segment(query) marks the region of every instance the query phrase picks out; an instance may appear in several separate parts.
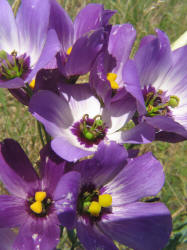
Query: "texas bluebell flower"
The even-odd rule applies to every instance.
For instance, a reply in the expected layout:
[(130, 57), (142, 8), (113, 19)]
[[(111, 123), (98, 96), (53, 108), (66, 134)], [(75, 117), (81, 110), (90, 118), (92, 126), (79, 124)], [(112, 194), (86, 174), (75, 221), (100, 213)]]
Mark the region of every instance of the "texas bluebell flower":
[(164, 173), (161, 164), (149, 153), (128, 161), (127, 153), (123, 146), (118, 145), (113, 142), (106, 144), (102, 142), (99, 146), (97, 151), (92, 159), (82, 161), (76, 164), (74, 168), (81, 173), (81, 182), (77, 205), (77, 217), (75, 221), (75, 226), (77, 230), (77, 234), (80, 241), (86, 249), (92, 250), (99, 249), (111, 250), (117, 248), (113, 242), (113, 240), (117, 241), (131, 248), (138, 250), (154, 250), (163, 249), (169, 239), (172, 227), (171, 218), (170, 213), (164, 204), (160, 202), (142, 202), (141, 199), (145, 197), (154, 196), (160, 191), (164, 183)]
[(1, 0), (0, 3), (1, 14), (0, 19), (0, 87), (9, 88), (18, 88), (24, 86), (26, 82), (30, 82), (35, 76), (38, 70), (45, 66), (55, 55), (59, 49), (59, 41), (57, 37), (56, 32), (52, 29), (48, 31), (50, 5), (48, 0), (44, 1), (34, 0), (33, 1), (25, 0), (21, 1), (21, 5), (15, 18), (11, 8), (7, 0)]
[(135, 122), (141, 122), (143, 121), (155, 128), (156, 134), (156, 139), (164, 140), (173, 142), (187, 139), (187, 87), (186, 83), (187, 79), (187, 61), (186, 63), (187, 46), (182, 47), (172, 52), (170, 46), (168, 38), (164, 32), (157, 30), (157, 36), (148, 36), (143, 38), (141, 42), (140, 47), (135, 55), (134, 61), (136, 65), (140, 80), (134, 81), (141, 86), (141, 94), (144, 100), (144, 112), (140, 113), (135, 116)]
[(54, 138), (51, 142), (52, 149), (56, 152), (57, 155), (68, 161), (74, 161), (92, 154), (96, 151), (99, 143), (104, 140), (115, 141), (122, 144), (136, 140), (140, 143), (144, 143), (153, 139), (153, 132), (145, 126), (140, 125), (138, 129), (134, 128), (126, 131), (119, 131), (132, 117), (136, 109), (136, 105), (134, 99), (128, 94), (121, 100), (111, 103), (111, 105), (106, 107), (94, 96), (90, 88), (89, 84), (81, 84), (73, 85), (65, 84), (60, 87), (61, 95), (59, 96), (49, 91), (41, 91), (32, 96), (29, 106), (29, 109), (35, 118), (44, 124), (45, 128), (50, 135)]
[(13, 249), (20, 249), (24, 250), (41, 249), (51, 250), (58, 244), (60, 233), (59, 222), (56, 213), (58, 211), (58, 207), (56, 207), (56, 201), (61, 203), (60, 211), (64, 211), (61, 216), (67, 219), (63, 220), (67, 227), (71, 228), (72, 224), (72, 220), (75, 215), (76, 200), (73, 200), (77, 193), (77, 189), (79, 189), (79, 173), (73, 171), (64, 175), (64, 161), (57, 161), (51, 158), (49, 150), (43, 150), (41, 159), (40, 178), (37, 174), (26, 155), (17, 142), (11, 139), (6, 139), (1, 143), (0, 150), (0, 179), (11, 194), (12, 195), (0, 195), (0, 228), (11, 227), (9, 228), (19, 227), (19, 232), (13, 244)]
[(11, 230), (12, 229), (7, 228), (3, 228), (3, 230), (1, 227), (0, 232), (0, 246), (2, 250), (12, 250), (12, 246), (14, 241), (16, 237), (16, 233)]
[(103, 27), (108, 24), (108, 21), (115, 11), (105, 10), (102, 4), (89, 4), (80, 11), (76, 17), (73, 24), (71, 19), (61, 6), (57, 2), (56, 0), (51, 0), (51, 4), (50, 19), (49, 28), (55, 29), (57, 33), (59, 39), (61, 43), (61, 50), (57, 57), (58, 65), (60, 70), (62, 74), (73, 81), (80, 75), (85, 74), (90, 71), (90, 69), (97, 55), (100, 51), (103, 45), (104, 36), (103, 35), (104, 29)]

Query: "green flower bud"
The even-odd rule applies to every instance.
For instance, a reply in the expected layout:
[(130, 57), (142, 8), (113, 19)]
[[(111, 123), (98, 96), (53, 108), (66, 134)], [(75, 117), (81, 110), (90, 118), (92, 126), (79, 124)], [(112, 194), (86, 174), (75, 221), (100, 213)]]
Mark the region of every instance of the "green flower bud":
[(170, 101), (169, 99), (168, 106), (169, 106), (173, 108), (177, 107), (179, 104), (180, 99), (176, 96), (170, 96)]
[(84, 133), (85, 138), (89, 140), (92, 140), (96, 137), (92, 134), (94, 133), (92, 133), (88, 131)]

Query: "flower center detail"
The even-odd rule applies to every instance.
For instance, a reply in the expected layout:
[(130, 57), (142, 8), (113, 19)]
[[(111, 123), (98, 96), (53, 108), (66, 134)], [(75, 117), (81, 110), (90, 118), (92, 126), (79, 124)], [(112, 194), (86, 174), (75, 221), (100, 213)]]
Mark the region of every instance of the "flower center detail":
[(15, 51), (13, 51), (10, 55), (5, 52), (6, 51), (1, 50), (0, 53), (0, 79), (3, 80), (9, 80), (19, 77), (23, 79), (25, 79), (30, 71), (30, 58), (25, 55), (27, 54), (20, 55), (22, 56), (17, 57), (17, 52)]
[(47, 196), (46, 192), (42, 191), (38, 191), (36, 192), (35, 193), (35, 197), (33, 198), (34, 197), (29, 198), (29, 205), (30, 209), (34, 214), (39, 216), (42, 217), (46, 215), (47, 214), (47, 210), (48, 210), (52, 202), (50, 198), (47, 198)]
[(107, 75), (107, 79), (110, 83), (112, 89), (118, 89), (119, 87), (117, 82), (115, 81), (117, 77), (117, 74), (113, 73), (108, 73)]
[(103, 213), (107, 211), (106, 209), (108, 209), (111, 207), (112, 203), (112, 196), (109, 194), (100, 194), (100, 191), (98, 190), (93, 189), (89, 190), (91, 188), (88, 188), (89, 191), (82, 191), (80, 195), (79, 194), (78, 211), (81, 215), (87, 215), (93, 217), (98, 217)]
[(160, 90), (156, 91), (154, 87), (150, 86), (145, 86), (143, 90), (142, 91), (144, 98), (145, 103), (147, 112), (146, 116), (148, 116), (152, 117), (158, 115), (167, 116), (171, 117), (172, 115), (171, 107), (172, 108), (178, 107), (180, 100), (177, 96), (167, 96), (165, 91)]
[(72, 47), (69, 47), (66, 52), (67, 55), (70, 55), (72, 50)]
[(100, 115), (95, 116), (93, 119), (89, 118), (89, 114), (85, 114), (81, 120), (73, 125), (71, 130), (74, 135), (76, 135), (80, 144), (84, 144), (87, 147), (91, 147), (95, 144), (97, 145), (102, 140), (103, 140), (106, 134), (106, 127)]

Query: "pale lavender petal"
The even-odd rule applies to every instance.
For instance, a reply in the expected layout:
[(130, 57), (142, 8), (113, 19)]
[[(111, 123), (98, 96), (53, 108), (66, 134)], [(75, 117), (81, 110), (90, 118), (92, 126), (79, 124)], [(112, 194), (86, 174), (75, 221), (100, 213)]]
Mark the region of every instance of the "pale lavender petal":
[(93, 158), (89, 160), (85, 160), (77, 164), (76, 168), (80, 171), (82, 178), (82, 182), (85, 183), (92, 183), (96, 185), (98, 187), (102, 186), (114, 178), (119, 171), (123, 168), (126, 163), (127, 156), (128, 156), (127, 152), (123, 146), (119, 145), (114, 142), (103, 142), (99, 144), (98, 149)]
[(45, 44), (41, 49), (42, 50), (37, 62), (33, 69), (26, 79), (25, 82), (30, 82), (35, 76), (39, 70), (43, 68), (54, 59), (57, 53), (60, 49), (60, 45), (56, 32), (53, 30), (49, 30), (47, 36)]
[(0, 3), (0, 8), (1, 12), (0, 19), (0, 50), (3, 50), (7, 52), (7, 53), (11, 53), (14, 50), (18, 50), (18, 41), (17, 28), (14, 15), (10, 6), (7, 0), (1, 0)]
[(136, 203), (133, 203), (118, 207), (113, 208), (113, 213), (109, 214), (99, 222), (98, 227), (103, 231), (110, 237), (115, 240), (131, 248), (138, 250), (162, 250), (167, 243), (172, 229), (172, 222), (169, 210), (168, 210), (164, 204), (160, 203), (145, 203), (140, 202)]
[(16, 17), (16, 20), (18, 28), (20, 45), (20, 49), (19, 53), (21, 54), (28, 53), (31, 57), (31, 65), (33, 65), (38, 59), (40, 55), (46, 39), (49, 19), (49, 12), (50, 8), (49, 1), (47, 0), (43, 1), (37, 0), (27, 1), (29, 0), (22, 0), (21, 4)]
[(75, 226), (75, 222), (77, 206), (77, 201), (80, 190), (80, 175), (78, 172), (72, 171), (62, 176), (62, 177), (58, 183), (57, 187), (54, 193), (55, 206), (57, 215), (59, 220), (62, 225), (71, 229)]
[(146, 121), (147, 123), (155, 128), (160, 129), (164, 131), (171, 132), (175, 133), (187, 138), (187, 131), (183, 126), (176, 122), (171, 118), (163, 116), (156, 116), (154, 117), (146, 117)]
[(107, 250), (117, 250), (117, 248), (114, 244), (111, 238), (108, 237), (101, 231), (99, 229), (95, 224), (91, 225), (85, 220), (84, 219), (80, 217), (81, 218), (78, 218), (76, 229), (77, 229), (77, 234), (80, 241), (83, 245), (86, 250), (94, 250), (98, 249)]
[(60, 237), (60, 229), (58, 225), (58, 220), (55, 213), (51, 213), (48, 217), (44, 219), (40, 218), (38, 220), (34, 218), (30, 217), (28, 218), (22, 226), (19, 231), (19, 233), (13, 246), (15, 250), (16, 249), (26, 250), (37, 249), (41, 249), (50, 250), (55, 248), (59, 241)]
[(68, 60), (65, 66), (65, 68), (66, 76), (77, 75), (82, 75), (88, 73), (89, 70), (90, 72), (91, 66), (92, 66), (97, 55), (100, 51), (103, 45), (104, 33), (103, 35), (104, 30), (102, 28), (100, 29), (95, 31), (90, 34), (83, 36), (77, 40), (72, 49), (71, 53), (68, 58)]
[(32, 165), (24, 152), (20, 146), (17, 142), (11, 139), (6, 139), (1, 143), (0, 156), (0, 178), (6, 187), (11, 193), (24, 198), (27, 196), (27, 192), (34, 186), (36, 186), (39, 179)]
[(98, 4), (92, 3), (90, 4), (89, 4), (80, 11), (76, 17), (74, 23), (75, 37), (74, 39), (76, 40), (82, 36), (86, 33), (92, 31), (101, 27), (105, 24), (106, 25), (110, 16), (114, 13), (113, 12), (109, 14), (108, 12), (106, 13), (102, 4)]
[(55, 29), (56, 32), (61, 43), (62, 48), (64, 55), (71, 46), (72, 46), (73, 42), (73, 37), (74, 33), (73, 24), (69, 16), (56, 0), (51, 0), (50, 3), (51, 3), (50, 16), (49, 25), (49, 29)]
[(163, 168), (159, 161), (155, 159), (151, 153), (147, 153), (143, 155), (133, 159), (124, 167), (118, 175), (104, 186), (105, 192), (111, 194), (113, 202), (112, 203), (113, 206), (119, 206), (123, 204), (130, 203), (138, 200), (144, 197), (153, 196), (157, 194), (161, 189), (164, 183), (164, 175)]
[(24, 224), (24, 222), (28, 216), (27, 212), (26, 214), (25, 204), (25, 200), (17, 197), (16, 196), (6, 195), (1, 195), (0, 198), (0, 205), (1, 203), (0, 210), (0, 227), (16, 227), (22, 225), (20, 224)]
[[(72, 140), (74, 136), (72, 133), (72, 138), (68, 138), (70, 139), (63, 137), (57, 137), (51, 142), (51, 146), (55, 153), (67, 161), (74, 162), (75, 162), (81, 158), (91, 155), (94, 153), (93, 150), (87, 150), (87, 148), (81, 147), (81, 144), (79, 148), (78, 146), (80, 145), (73, 145)], [(78, 140), (77, 143), (75, 144), (78, 144)]]
[(140, 77), (141, 86), (152, 84), (156, 87), (160, 85), (162, 83), (163, 79), (163, 78), (171, 66), (172, 62), (171, 51), (169, 42), (168, 38), (165, 33), (159, 30), (157, 30), (157, 38), (156, 38), (152, 40), (151, 38), (150, 42), (145, 44), (139, 48), (135, 56), (135, 61)]
[(122, 25), (117, 25), (113, 26), (110, 34), (109, 41), (108, 50), (110, 54), (116, 58), (116, 60), (117, 64), (115, 68), (115, 72), (121, 72), (123, 65), (125, 64), (129, 57), (131, 52), (132, 47), (136, 37), (136, 31), (131, 24), (124, 24)]
[(0, 238), (1, 250), (12, 250), (12, 246), (14, 241), (16, 237), (16, 233), (9, 229), (3, 228), (4, 229), (0, 229)]
[(1, 80), (0, 81), (0, 88), (7, 88), (11, 89), (23, 87), (25, 84), (24, 80), (20, 78), (15, 78), (13, 79), (5, 81)]
[(140, 115), (141, 115), (147, 112), (146, 111), (144, 99), (142, 93), (141, 87), (137, 70), (134, 61), (130, 60), (128, 60), (126, 64), (124, 66), (122, 74), (123, 74), (123, 82), (124, 80), (126, 90), (134, 97), (136, 98), (137, 105), (137, 109)]
[(73, 117), (72, 116), (71, 111), (67, 102), (63, 97), (64, 96), (60, 97), (59, 96), (49, 91), (41, 91), (37, 93), (31, 98), (31, 99), (29, 107), (29, 110), (35, 118), (44, 124), (45, 128), (50, 135), (54, 137), (56, 136), (63, 135), (63, 130), (68, 127), (72, 125), (73, 121)]

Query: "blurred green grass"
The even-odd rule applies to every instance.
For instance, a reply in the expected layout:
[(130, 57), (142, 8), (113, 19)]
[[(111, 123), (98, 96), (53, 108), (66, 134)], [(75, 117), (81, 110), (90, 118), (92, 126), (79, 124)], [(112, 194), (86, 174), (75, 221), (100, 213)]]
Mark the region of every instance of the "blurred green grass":
[[(156, 28), (161, 29), (167, 33), (171, 42), (175, 41), (186, 29), (187, 19), (187, 1), (173, 0), (160, 0), (156, 1), (144, 0), (98, 0), (97, 3), (102, 3), (108, 9), (115, 9), (117, 12), (112, 19), (113, 24), (131, 22), (137, 31), (137, 38), (134, 49), (135, 51), (140, 40), (143, 36), (154, 32)], [(172, 144), (160, 142), (154, 142), (151, 144), (141, 146), (141, 153), (152, 151), (156, 158), (160, 160), (164, 167), (166, 176), (166, 179), (164, 187), (160, 193), (161, 201), (165, 202), (172, 214), (175, 222), (178, 223), (186, 218), (187, 186), (187, 142)], [(6, 89), (0, 89), (0, 140), (7, 138), (13, 138), (20, 143), (34, 164), (38, 161), (39, 155), (39, 151), (42, 147), (38, 135), (36, 121), (28, 112), (27, 107), (25, 107), (13, 98)], [(83, 8), (88, 3), (93, 2), (89, 0), (58, 0), (68, 12), (73, 19), (79, 10)], [(5, 192), (1, 185), (1, 193)], [(120, 249), (124, 249), (124, 247), (120, 245)], [(8, 0), (11, 4), (14, 1)], [(183, 249), (181, 245), (180, 249)]]

